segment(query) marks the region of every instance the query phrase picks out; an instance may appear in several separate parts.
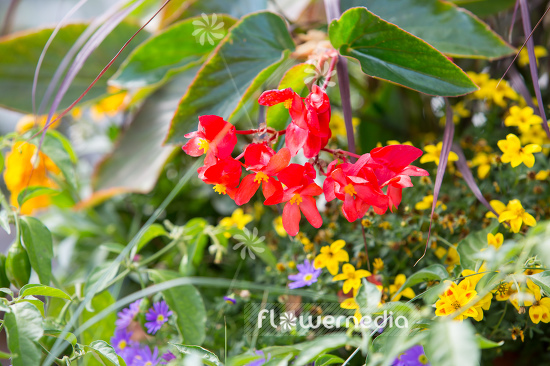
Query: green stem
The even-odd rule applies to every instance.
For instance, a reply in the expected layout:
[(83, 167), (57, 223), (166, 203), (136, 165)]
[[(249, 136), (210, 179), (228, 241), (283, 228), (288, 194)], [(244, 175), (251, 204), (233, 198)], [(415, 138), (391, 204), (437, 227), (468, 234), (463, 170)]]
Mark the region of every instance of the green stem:
[(179, 240), (174, 240), (171, 242), (163, 248), (150, 257), (140, 262), (138, 262), (137, 266), (140, 267), (145, 265), (155, 260), (160, 257), (166, 253), (178, 244)]

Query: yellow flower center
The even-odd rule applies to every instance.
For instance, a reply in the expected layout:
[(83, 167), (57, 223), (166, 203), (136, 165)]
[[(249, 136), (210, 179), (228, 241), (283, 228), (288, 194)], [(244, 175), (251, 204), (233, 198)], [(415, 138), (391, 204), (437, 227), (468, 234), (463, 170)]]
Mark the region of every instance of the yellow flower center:
[(161, 322), (164, 321), (164, 316), (161, 314), (160, 313), (157, 317), (157, 322)]
[(348, 184), (348, 185), (344, 187), (344, 191), (346, 194), (350, 194), (351, 196), (355, 196), (357, 193), (353, 185), (352, 184)]
[(304, 281), (310, 281), (312, 279), (313, 275), (312, 274), (308, 274), (304, 276)]
[(269, 178), (265, 173), (261, 172), (257, 172), (254, 179), (254, 182), (260, 184), (261, 184), (263, 180), (263, 182), (267, 182)]
[(456, 310), (460, 309), (461, 308), (461, 304), (457, 301), (453, 301), (451, 304), (452, 307)]
[(118, 348), (121, 350), (125, 349), (127, 345), (127, 342), (125, 340), (121, 340), (118, 344)]
[(152, 366), (153, 365), (151, 361), (149, 361), (145, 363), (144, 366)]
[(198, 144), (201, 150), (202, 148), (204, 154), (205, 153), (209, 150), (209, 142), (205, 139), (199, 139)]
[(284, 106), (286, 109), (290, 109), (292, 105), (293, 99), (291, 98), (292, 99), (288, 99), (284, 101)]
[(418, 357), (418, 361), (422, 364), (428, 364), (428, 360), (426, 356), (423, 354)]
[(299, 206), (302, 202), (302, 199), (300, 195), (298, 194), (294, 194), (294, 196), (290, 199), (290, 203), (293, 204), (295, 204)]
[(219, 194), (226, 194), (226, 192), (227, 188), (222, 184), (216, 184), (213, 188), (215, 192), (217, 192)]
[(508, 284), (506, 283), (502, 283), (497, 287), (496, 292), (498, 294), (505, 295), (508, 291)]

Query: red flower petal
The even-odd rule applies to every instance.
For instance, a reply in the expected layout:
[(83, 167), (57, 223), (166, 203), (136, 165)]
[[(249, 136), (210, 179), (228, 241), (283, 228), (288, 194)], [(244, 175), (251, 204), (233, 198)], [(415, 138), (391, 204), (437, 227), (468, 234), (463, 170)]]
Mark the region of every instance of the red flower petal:
[(290, 87), (285, 89), (279, 90), (275, 89), (266, 91), (261, 94), (258, 100), (258, 104), (266, 106), (272, 106), (286, 101), (293, 98), (296, 93)]
[(315, 199), (310, 196), (301, 195), (302, 201), (299, 206), (300, 209), (308, 221), (313, 227), (318, 228), (322, 227), (322, 219), (317, 207)]
[(290, 123), (286, 130), (286, 135), (285, 140), (286, 148), (287, 146), (294, 157), (301, 148), (302, 148), (305, 143), (308, 136), (307, 130), (299, 127), (296, 124)]
[[(283, 147), (274, 155), (270, 159), (264, 171), (265, 174), (270, 175), (275, 175), (288, 166), (290, 162), (291, 158), (291, 154), (289, 148)], [(246, 154), (245, 157), (246, 159)]]
[(282, 220), (283, 226), (287, 233), (291, 236), (295, 236), (299, 231), (299, 224), (301, 217), (299, 206), (296, 204), (286, 203), (283, 209)]
[(250, 174), (245, 176), (241, 182), (239, 187), (237, 190), (235, 197), (235, 203), (240, 206), (240, 205), (248, 203), (252, 197), (257, 191), (260, 186), (260, 183), (255, 182), (255, 178), (256, 174)]

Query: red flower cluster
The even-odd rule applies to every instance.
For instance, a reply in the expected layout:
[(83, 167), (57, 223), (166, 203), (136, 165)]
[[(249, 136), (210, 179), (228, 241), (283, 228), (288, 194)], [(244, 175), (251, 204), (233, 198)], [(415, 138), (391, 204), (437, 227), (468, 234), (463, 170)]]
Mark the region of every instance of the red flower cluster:
[[(429, 175), (425, 170), (409, 165), (423, 154), (420, 149), (405, 145), (394, 145), (374, 149), (369, 153), (363, 155), (354, 163), (349, 163), (345, 157), (341, 163), (338, 159), (330, 163), (325, 174), (318, 159), (321, 149), (334, 153), (325, 147), (331, 136), (329, 125), (331, 111), (328, 95), (315, 84), (307, 98), (302, 98), (290, 88), (266, 91), (259, 97), (259, 103), (268, 106), (283, 103), (288, 110), (292, 120), (286, 130), (276, 131), (271, 129), (263, 130), (236, 131), (234, 126), (220, 117), (211, 115), (199, 117), (198, 131), (187, 134), (188, 142), (182, 149), (191, 156), (206, 155), (204, 166), (198, 169), (199, 176), (205, 183), (214, 185), (214, 191), (230, 196), (238, 206), (247, 203), (261, 186), (265, 205), (285, 204), (283, 210), (283, 226), (289, 235), (293, 236), (298, 233), (302, 213), (313, 227), (318, 228), (322, 225), (322, 219), (314, 197), (324, 194), (327, 201), (338, 199), (343, 201), (342, 211), (345, 218), (351, 222), (363, 217), (371, 206), (377, 214), (382, 214), (399, 206), (403, 188), (412, 186), (410, 176)], [(250, 134), (267, 132), (268, 136), (264, 141), (247, 145), (243, 154), (236, 158), (230, 157), (237, 142), (236, 134)], [(303, 165), (291, 163), (291, 159), (302, 149), (306, 158), (316, 158)], [(286, 134), (285, 142), (286, 146), (275, 152), (270, 145), (278, 136)], [(317, 175), (316, 167), (326, 176), (322, 189), (315, 181)], [(243, 166), (248, 174), (241, 180)]]

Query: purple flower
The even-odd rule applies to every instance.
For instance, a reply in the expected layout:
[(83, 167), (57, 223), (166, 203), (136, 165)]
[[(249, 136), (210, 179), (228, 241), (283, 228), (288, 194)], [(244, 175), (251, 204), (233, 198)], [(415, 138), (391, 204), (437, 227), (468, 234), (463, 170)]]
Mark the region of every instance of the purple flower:
[(393, 366), (423, 366), (430, 365), (428, 360), (421, 345), (417, 345), (410, 348), (404, 353), (401, 355), (394, 361)]
[(236, 303), (236, 300), (231, 296), (224, 296), (223, 299), (224, 299), (226, 303), (231, 304), (232, 304), (232, 305)]
[(114, 335), (111, 339), (111, 344), (114, 348), (117, 354), (125, 360), (131, 360), (133, 357), (137, 348), (138, 344), (137, 342), (131, 340), (132, 332), (130, 332), (125, 329), (116, 329)]
[(159, 357), (159, 352), (156, 346), (152, 352), (148, 346), (144, 346), (138, 351), (133, 360), (130, 366), (155, 366), (160, 365), (162, 360)]
[(167, 362), (165, 362), (160, 363), (164, 365), (166, 364), (172, 360), (175, 360), (176, 358), (176, 356), (172, 353), (169, 351), (162, 355), (162, 359), (163, 359)]
[(263, 351), (259, 350), (258, 350), (254, 352), (254, 353), (259, 356), (262, 356), (262, 358), (255, 360), (245, 365), (248, 366), (261, 366), (265, 364), (266, 362), (270, 360), (271, 356), (271, 354), (268, 354), (267, 357), (265, 355)]
[(115, 323), (117, 328), (124, 329), (128, 327), (135, 317), (139, 312), (139, 307), (141, 303), (142, 299), (139, 299), (129, 305), (129, 308), (126, 308), (117, 314), (118, 318)]
[(153, 308), (150, 308), (144, 318), (148, 321), (144, 324), (149, 334), (154, 334), (161, 329), (162, 325), (167, 322), (172, 313), (167, 305), (165, 301), (161, 301), (153, 304)]
[(298, 264), (297, 267), (300, 273), (293, 275), (289, 275), (288, 279), (295, 282), (289, 283), (288, 287), (291, 289), (301, 288), (302, 287), (309, 286), (317, 281), (317, 279), (321, 272), (321, 269), (314, 269), (313, 262), (309, 262), (306, 258), (303, 264)]

